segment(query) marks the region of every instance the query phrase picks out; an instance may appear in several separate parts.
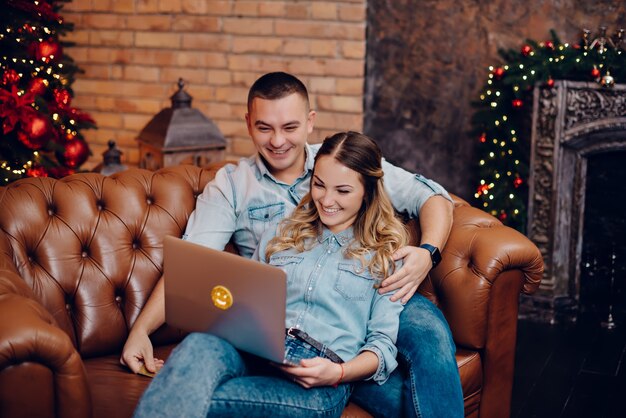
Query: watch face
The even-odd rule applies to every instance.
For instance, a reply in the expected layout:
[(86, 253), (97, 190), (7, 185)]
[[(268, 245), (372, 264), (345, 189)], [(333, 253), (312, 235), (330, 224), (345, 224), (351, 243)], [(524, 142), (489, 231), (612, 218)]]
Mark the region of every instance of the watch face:
[(437, 266), (440, 262), (442, 258), (440, 252), (438, 248), (432, 245), (428, 244), (423, 244), (419, 246), (429, 251), (431, 255), (432, 266), (433, 268)]
[(433, 267), (436, 267), (441, 261), (442, 257), (440, 252), (438, 248), (435, 247), (434, 253), (433, 251), (431, 254), (431, 258), (433, 263)]

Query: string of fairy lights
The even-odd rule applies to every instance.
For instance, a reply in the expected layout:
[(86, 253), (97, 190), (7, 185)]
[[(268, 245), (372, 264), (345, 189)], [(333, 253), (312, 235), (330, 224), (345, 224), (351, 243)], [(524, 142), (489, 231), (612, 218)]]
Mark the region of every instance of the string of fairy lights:
[(489, 66), (487, 80), (474, 105), (477, 109), (472, 120), (474, 134), (478, 137), (478, 176), (475, 197), (484, 210), (497, 217), (504, 223), (524, 232), (526, 221), (527, 183), (530, 148), (530, 109), (532, 105), (532, 90), (536, 86), (553, 89), (556, 78), (580, 81), (595, 81), (607, 88), (611, 88), (617, 80), (626, 80), (626, 56), (623, 52), (623, 30), (618, 30), (613, 37), (606, 36), (606, 28), (601, 28), (599, 36), (591, 42), (589, 31), (585, 30), (581, 42), (577, 44), (561, 43), (553, 31), (551, 40), (543, 42), (529, 41), (519, 50), (499, 51), (504, 63), (499, 66)]

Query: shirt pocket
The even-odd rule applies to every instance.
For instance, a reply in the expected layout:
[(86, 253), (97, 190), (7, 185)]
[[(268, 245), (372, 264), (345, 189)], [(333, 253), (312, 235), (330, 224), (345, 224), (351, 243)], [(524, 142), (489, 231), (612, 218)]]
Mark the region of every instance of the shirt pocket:
[(380, 281), (375, 279), (370, 273), (368, 269), (362, 271), (358, 270), (357, 265), (346, 263), (339, 263), (338, 268), (338, 273), (334, 288), (345, 300), (367, 300), (371, 298), (373, 293), (378, 285)]
[(251, 229), (258, 240), (265, 231), (271, 226), (276, 224), (284, 217), (285, 211), (285, 204), (282, 202), (278, 203), (248, 208), (248, 218)]
[(303, 256), (293, 255), (272, 255), (269, 260), (269, 264), (281, 268), (287, 275), (287, 283), (289, 284), (293, 282), (297, 274), (298, 267), (304, 258)]

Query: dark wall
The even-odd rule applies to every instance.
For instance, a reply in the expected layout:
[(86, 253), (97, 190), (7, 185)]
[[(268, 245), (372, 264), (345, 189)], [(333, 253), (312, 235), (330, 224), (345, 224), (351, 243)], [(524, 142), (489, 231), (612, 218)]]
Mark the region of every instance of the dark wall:
[(369, 0), (367, 16), (367, 48), (364, 131), (377, 140), (389, 160), (409, 170), (419, 172), (438, 181), (449, 190), (471, 201), (475, 188), (473, 171), (476, 163), (474, 148), (477, 140), (468, 134), (472, 112), (471, 102), (476, 100), (488, 74), (487, 68), (500, 62), (498, 48), (520, 48), (527, 37), (539, 41), (550, 39), (549, 30), (554, 28), (563, 42), (578, 42), (583, 28), (589, 28), (594, 36), (599, 26), (606, 26), (611, 35), (619, 28), (626, 28), (626, 1), (619, 0)]

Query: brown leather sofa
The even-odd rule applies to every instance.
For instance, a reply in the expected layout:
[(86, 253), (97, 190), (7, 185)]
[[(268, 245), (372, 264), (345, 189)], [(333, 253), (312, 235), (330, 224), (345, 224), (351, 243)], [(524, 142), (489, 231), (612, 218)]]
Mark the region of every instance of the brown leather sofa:
[[(78, 174), (59, 180), (40, 178), (21, 180), (0, 189), (0, 417), (129, 417), (150, 379), (132, 374), (119, 364), (119, 355), (129, 331), (162, 271), (162, 242), (165, 235), (181, 236), (198, 194), (215, 173), (215, 167), (203, 170), (190, 166), (181, 166), (152, 172), (134, 169), (107, 178), (95, 173)], [(450, 324), (458, 348), (457, 356), (465, 399), (466, 417), (508, 418), (512, 385), (519, 293), (532, 293), (538, 287), (544, 263), (538, 250), (527, 238), (460, 199), (455, 198), (454, 225), (440, 264), (420, 290), (440, 306)], [(165, 326), (152, 335), (158, 357), (165, 358), (182, 334)], [(350, 403), (343, 416), (368, 416)]]

